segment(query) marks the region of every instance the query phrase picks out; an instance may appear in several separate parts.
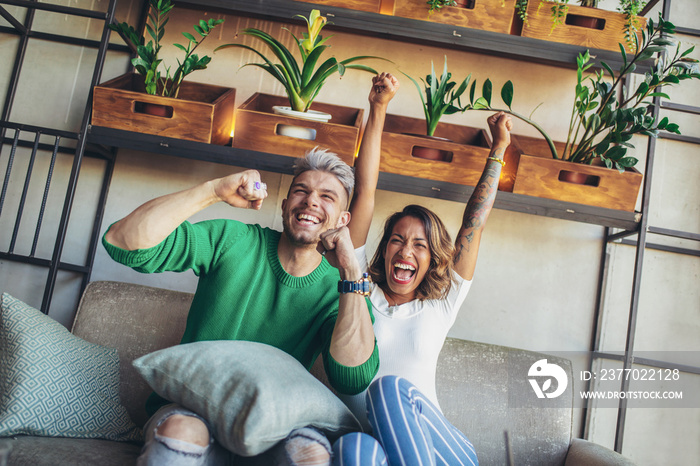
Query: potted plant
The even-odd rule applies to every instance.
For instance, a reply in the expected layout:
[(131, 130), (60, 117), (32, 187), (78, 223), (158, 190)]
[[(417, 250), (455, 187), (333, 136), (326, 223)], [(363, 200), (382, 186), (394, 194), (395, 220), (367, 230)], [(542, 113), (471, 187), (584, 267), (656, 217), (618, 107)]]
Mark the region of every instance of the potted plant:
[[(321, 16), (319, 10), (313, 9), (308, 18), (301, 15), (294, 16), (304, 19), (309, 29), (300, 39), (288, 30), (299, 50), (301, 61), (297, 61), (292, 53), (279, 41), (264, 31), (254, 28), (245, 28), (242, 33), (260, 40), (273, 54), (279, 62), (275, 64), (262, 53), (255, 48), (247, 45), (235, 43), (221, 45), (214, 50), (217, 51), (232, 47), (243, 48), (254, 52), (262, 59), (264, 63), (248, 63), (242, 66), (256, 66), (266, 71), (283, 85), (289, 100), (290, 108), (276, 110), (299, 117), (304, 118), (314, 100), (329, 77), (336, 73), (342, 77), (347, 69), (355, 69), (377, 74), (377, 71), (365, 65), (354, 63), (362, 60), (383, 58), (371, 56), (358, 56), (338, 61), (334, 56), (318, 64), (322, 53), (330, 46), (325, 43), (333, 36), (323, 37), (319, 34), (328, 21), (325, 17)], [(323, 118), (316, 112), (311, 112), (314, 118)]]
[[(679, 127), (665, 117), (658, 121), (652, 114), (653, 103), (649, 98), (658, 97), (669, 98), (661, 90), (661, 86), (674, 86), (685, 80), (700, 78), (696, 60), (687, 57), (695, 48), (693, 45), (682, 52), (680, 44), (672, 39), (676, 26), (660, 17), (658, 23), (649, 20), (646, 31), (642, 31), (642, 42), (634, 45), (637, 51), (630, 60), (626, 60), (626, 54), (622, 51), (623, 64), (616, 74), (606, 63), (601, 62), (602, 70), (584, 78), (584, 73), (591, 68), (589, 51), (577, 57), (577, 81), (566, 146), (563, 154), (553, 154), (555, 158), (579, 163), (590, 164), (597, 158), (601, 159), (608, 168), (616, 168), (621, 171), (636, 164), (637, 158), (626, 156), (627, 148), (634, 148), (630, 141), (635, 134), (640, 134), (655, 137), (661, 130), (680, 134)], [(625, 78), (635, 70), (637, 66), (661, 51), (658, 61), (644, 76), (644, 80), (631, 92), (620, 101), (617, 93)]]
[(300, 38), (287, 29), (299, 51), (299, 59), (278, 40), (266, 32), (255, 28), (244, 29), (241, 33), (252, 37), (267, 47), (272, 54), (271, 58), (254, 47), (238, 43), (227, 44), (217, 47), (216, 51), (233, 47), (253, 51), (263, 61), (244, 64), (241, 68), (248, 66), (258, 67), (271, 75), (284, 86), (286, 98), (257, 92), (236, 109), (233, 147), (290, 156), (295, 156), (316, 146), (324, 147), (336, 153), (351, 166), (354, 162), (355, 149), (359, 143), (360, 133), (364, 113), (363, 109), (323, 103), (315, 101), (327, 79), (336, 74), (342, 77), (349, 68), (377, 74), (376, 70), (359, 62), (366, 59), (390, 60), (372, 56), (357, 56), (342, 60), (331, 57), (324, 60), (320, 56), (330, 47), (327, 43), (332, 36), (324, 37), (320, 34), (327, 21), (316, 8), (307, 17), (295, 15), (305, 20), (307, 29)]
[(516, 0), (395, 0), (391, 2), (393, 8), (392, 12), (394, 16), (447, 24), (460, 27), (510, 34), (513, 20), (513, 10)]
[[(482, 172), (484, 163), (489, 154), (490, 141), (488, 133), (482, 129), (440, 121), (443, 116), (460, 113), (470, 109), (491, 110), (491, 83), (488, 79), (483, 86), (481, 96), (476, 96), (476, 81), (471, 82), (471, 74), (462, 80), (453, 81), (445, 59), (441, 75), (437, 74), (433, 63), (430, 72), (421, 82), (404, 73), (414, 84), (419, 95), (424, 115), (423, 119), (397, 115), (386, 115), (384, 129), (380, 170), (385, 172), (470, 186), (475, 186)], [(505, 167), (499, 189), (508, 191), (512, 190), (517, 162)], [(510, 90), (509, 106), (512, 99), (512, 83), (503, 87)]]
[(148, 42), (126, 23), (112, 24), (110, 28), (119, 33), (136, 55), (131, 61), (135, 71), (118, 77), (96, 86), (93, 93), (92, 112), (92, 125), (222, 145), (229, 143), (235, 102), (235, 89), (184, 80), (192, 72), (206, 69), (211, 60), (208, 56), (198, 56), (196, 50), (216, 26), (222, 23), (222, 19), (201, 20), (193, 26), (198, 38), (187, 32), (182, 33), (186, 40), (185, 46), (175, 42), (174, 46), (184, 52), (184, 58), (177, 60), (177, 67), (165, 66), (161, 57), (162, 41), (173, 5), (171, 0), (149, 0), (149, 10), (144, 35), (149, 37)]
[[(497, 108), (492, 106), (493, 85), (490, 79), (486, 79), (481, 89), (481, 96), (477, 96), (477, 81), (473, 81), (470, 87), (471, 75), (470, 73), (455, 90), (456, 82), (450, 80), (452, 75), (447, 71), (447, 63), (445, 58), (442, 76), (438, 79), (434, 68), (431, 62), (431, 74), (426, 76), (424, 81), (421, 77), (424, 87), (424, 91), (414, 78), (404, 73), (415, 85), (421, 98), (426, 124), (426, 136), (433, 138), (441, 116), (473, 110), (496, 112), (502, 111), (522, 120), (535, 128), (543, 136), (554, 152), (557, 152), (554, 143), (543, 128), (532, 119), (516, 112), (512, 108), (514, 93), (514, 87), (512, 81), (507, 81), (501, 89), (500, 95), (507, 108)], [(469, 101), (462, 106), (461, 97), (469, 86)]]
[(176, 69), (171, 73), (171, 66), (165, 67), (163, 75), (161, 71), (162, 58), (158, 57), (162, 48), (161, 41), (165, 33), (165, 27), (169, 20), (169, 14), (174, 6), (170, 0), (149, 0), (150, 6), (146, 26), (146, 31), (151, 39), (146, 43), (144, 38), (130, 25), (124, 22), (109, 25), (110, 29), (118, 32), (128, 45), (137, 55), (131, 62), (137, 73), (144, 77), (145, 89), (148, 94), (177, 98), (184, 78), (195, 71), (206, 69), (211, 60), (209, 56), (200, 57), (194, 52), (217, 25), (223, 23), (224, 19), (201, 20), (192, 27), (200, 37), (199, 39), (187, 32), (181, 32), (187, 40), (187, 46), (178, 43), (172, 44), (185, 53), (184, 59), (178, 62)]
[[(566, 143), (561, 153), (550, 143), (551, 156), (559, 168), (547, 171), (560, 174), (559, 180), (573, 183), (577, 181), (561, 178), (561, 172), (578, 172), (586, 175), (582, 183), (600, 188), (598, 195), (606, 190), (610, 194), (616, 189), (615, 184), (625, 182), (617, 173), (634, 176), (634, 182), (630, 182), (626, 192), (598, 198), (593, 204), (587, 199), (581, 201), (582, 192), (570, 190), (570, 197), (561, 199), (624, 210), (633, 210), (642, 176), (638, 171), (632, 169), (638, 162), (637, 158), (627, 155), (628, 148), (635, 148), (631, 141), (635, 135), (656, 136), (662, 131), (680, 134), (679, 126), (665, 117), (658, 120), (653, 111), (654, 103), (650, 100), (655, 97), (668, 98), (661, 88), (677, 85), (686, 80), (700, 79), (700, 71), (697, 60), (688, 57), (695, 47), (682, 50), (680, 43), (674, 40), (675, 26), (660, 16), (658, 22), (649, 20), (645, 30), (641, 32), (642, 42), (635, 41), (635, 53), (629, 60), (621, 43), (622, 65), (616, 73), (604, 62), (599, 63), (602, 69), (590, 75), (584, 75), (592, 66), (588, 50), (577, 57), (577, 80)], [(627, 89), (623, 94), (618, 93), (624, 81), (643, 63), (657, 54), (658, 59), (636, 87)], [(532, 182), (544, 186), (547, 182), (542, 178), (535, 180), (531, 173), (521, 172), (519, 167), (514, 192), (530, 193), (524, 191), (526, 186), (533, 187)], [(581, 169), (567, 168), (562, 163), (580, 164)], [(542, 167), (545, 161), (535, 158), (529, 159)], [(545, 197), (550, 197), (555, 193), (551, 190)], [(524, 185), (519, 187), (521, 176)], [(524, 166), (521, 158), (520, 168)]]
[[(524, 22), (524, 36), (541, 36), (540, 38), (600, 48), (616, 50), (620, 37), (624, 37), (627, 46), (633, 53), (634, 37), (643, 25), (638, 15), (648, 0), (619, 0), (619, 5), (617, 9), (620, 13), (598, 9), (599, 0), (576, 0), (580, 6), (570, 6), (570, 0), (537, 0), (536, 4), (527, 0), (516, 0), (516, 15)], [(550, 10), (549, 28), (545, 37), (544, 31), (539, 30), (545, 26), (538, 21), (534, 24), (529, 23), (530, 13), (536, 12), (537, 16), (544, 5)], [(556, 28), (568, 26), (564, 32), (555, 33)]]

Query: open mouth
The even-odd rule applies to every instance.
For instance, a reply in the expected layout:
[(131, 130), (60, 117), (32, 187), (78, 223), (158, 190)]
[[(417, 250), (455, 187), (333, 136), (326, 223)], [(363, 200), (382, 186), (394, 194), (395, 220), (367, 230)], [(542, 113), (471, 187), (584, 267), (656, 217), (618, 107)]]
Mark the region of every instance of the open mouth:
[(319, 224), (320, 223), (320, 219), (318, 217), (311, 215), (303, 213), (300, 213), (296, 215), (296, 219), (299, 223), (307, 225)]
[(397, 283), (402, 284), (406, 284), (410, 282), (416, 272), (416, 268), (412, 265), (408, 263), (398, 261), (393, 264), (393, 278)]

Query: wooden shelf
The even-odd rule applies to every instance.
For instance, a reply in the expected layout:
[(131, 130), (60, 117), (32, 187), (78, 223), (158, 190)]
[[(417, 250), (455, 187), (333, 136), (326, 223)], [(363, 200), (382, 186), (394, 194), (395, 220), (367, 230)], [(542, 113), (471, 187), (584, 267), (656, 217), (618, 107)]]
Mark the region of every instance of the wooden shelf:
[[(296, 21), (293, 17), (298, 14), (307, 16), (312, 9), (319, 9), (332, 23), (325, 28), (404, 42), (418, 43), (450, 48), (535, 63), (575, 69), (577, 55), (585, 51), (586, 47), (557, 43), (543, 40), (455, 26), (394, 16), (289, 0), (258, 0), (254, 2), (237, 0), (178, 0), (177, 7), (200, 10), (212, 10), (228, 14), (237, 14), (270, 20), (288, 22)], [(603, 50), (591, 50), (591, 54), (598, 60), (604, 61), (614, 69), (619, 69), (622, 63), (621, 53)], [(638, 66), (638, 72), (642, 73), (646, 71), (646, 66)]]
[[(90, 125), (88, 129), (88, 143), (93, 144), (156, 153), (277, 173), (292, 174), (294, 158), (286, 156), (190, 141), (156, 136)], [(511, 211), (629, 230), (637, 230), (640, 220), (640, 213), (614, 210), (528, 196), (499, 191), (495, 203), (495, 208)], [(381, 172), (379, 178), (378, 189), (465, 203), (473, 191), (473, 187)]]

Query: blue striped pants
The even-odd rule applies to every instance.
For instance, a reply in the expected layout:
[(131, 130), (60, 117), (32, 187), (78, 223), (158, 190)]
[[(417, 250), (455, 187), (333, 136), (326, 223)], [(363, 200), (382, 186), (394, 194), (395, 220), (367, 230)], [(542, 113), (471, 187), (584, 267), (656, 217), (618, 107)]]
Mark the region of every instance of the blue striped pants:
[(334, 442), (333, 466), (367, 466), (376, 465), (405, 466), (422, 465), (426, 466), (439, 465), (451, 466), (460, 465), (477, 466), (478, 462), (474, 448), (468, 439), (456, 428), (446, 420), (444, 416), (431, 401), (426, 398), (415, 386), (405, 379), (395, 376), (385, 376), (374, 381), (370, 386), (367, 393), (367, 406), (369, 422), (373, 430), (373, 436), (360, 433), (347, 434)]

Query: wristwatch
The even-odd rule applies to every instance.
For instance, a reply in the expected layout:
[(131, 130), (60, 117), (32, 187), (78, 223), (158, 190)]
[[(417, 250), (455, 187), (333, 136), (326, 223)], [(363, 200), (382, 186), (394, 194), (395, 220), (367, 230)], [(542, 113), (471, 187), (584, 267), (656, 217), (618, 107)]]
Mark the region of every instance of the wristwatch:
[(340, 280), (338, 283), (338, 289), (339, 293), (353, 293), (360, 294), (366, 297), (370, 296), (372, 282), (370, 277), (369, 277), (368, 273), (363, 273), (363, 277), (355, 281), (345, 280)]

